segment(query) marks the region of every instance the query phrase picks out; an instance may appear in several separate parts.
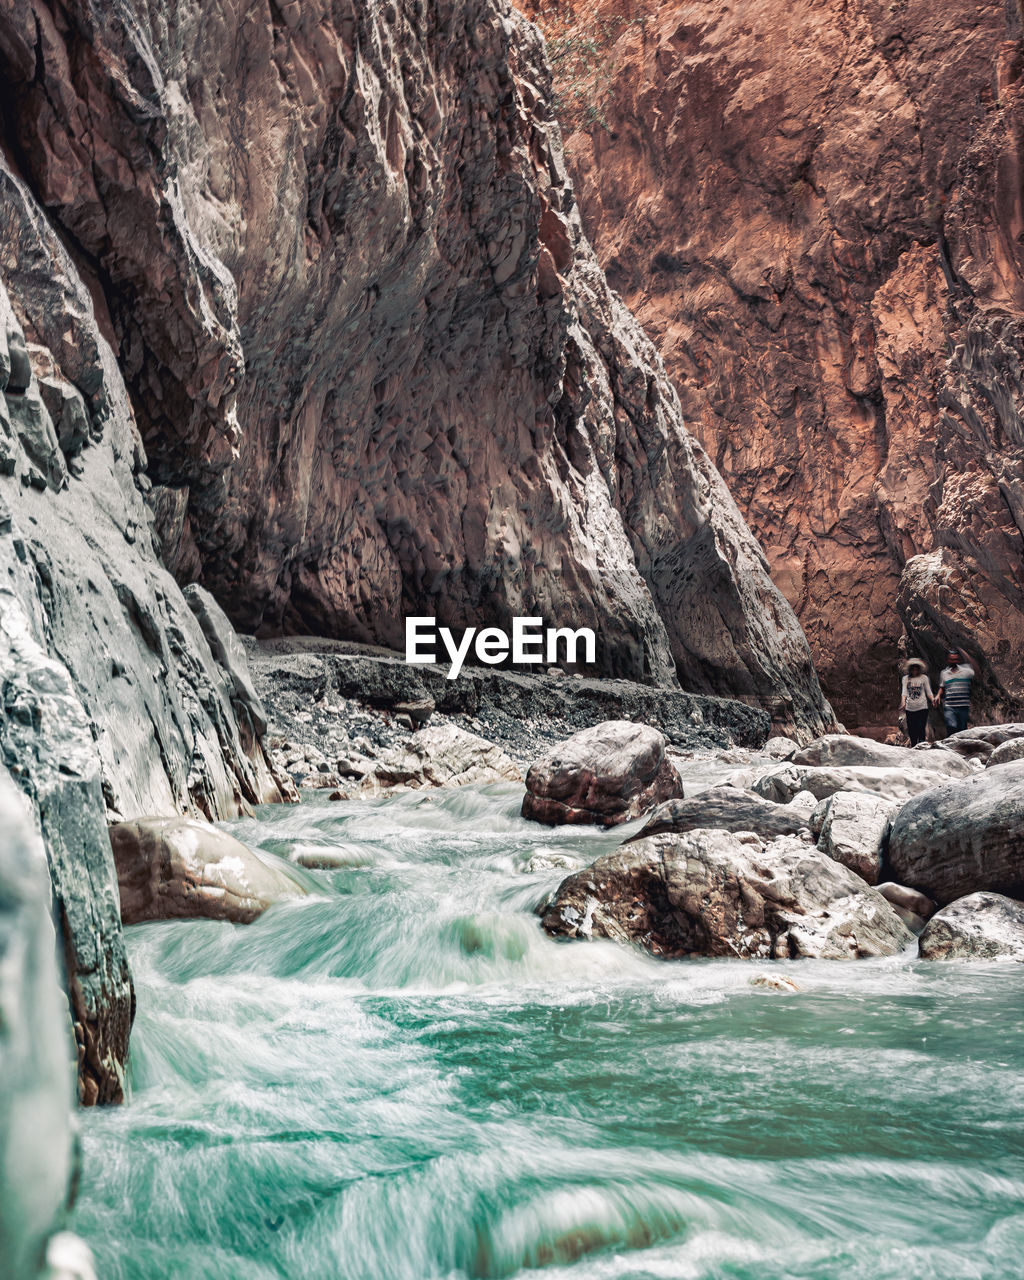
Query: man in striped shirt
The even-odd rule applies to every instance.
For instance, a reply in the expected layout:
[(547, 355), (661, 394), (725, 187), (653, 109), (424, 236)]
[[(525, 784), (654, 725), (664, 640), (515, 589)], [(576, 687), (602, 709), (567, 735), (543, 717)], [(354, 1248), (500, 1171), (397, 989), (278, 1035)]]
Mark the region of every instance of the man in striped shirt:
[(948, 654), (948, 666), (942, 670), (940, 677), (939, 699), (941, 699), (944, 719), (949, 735), (968, 728), (972, 682), (977, 674), (973, 665), (958, 649), (951, 649)]

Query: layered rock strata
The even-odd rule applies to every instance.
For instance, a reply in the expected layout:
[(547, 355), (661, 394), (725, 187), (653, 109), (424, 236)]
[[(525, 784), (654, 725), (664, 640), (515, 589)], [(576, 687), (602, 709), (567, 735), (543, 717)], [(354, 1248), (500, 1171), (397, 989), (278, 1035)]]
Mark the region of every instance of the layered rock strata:
[(895, 659), (903, 637), (938, 669), (948, 643), (963, 645), (981, 662), (977, 707), (986, 718), (1007, 718), (1024, 706), (1024, 389), (1020, 358), (1024, 304), (1020, 173), (1024, 115), (1019, 4), (788, 0), (738, 5), (719, 0), (698, 6), (672, 0), (526, 0), (548, 35), (567, 153), (586, 227), (611, 282), (651, 334), (679, 391), (684, 415), (728, 483), (804, 627), (840, 719), (849, 725), (890, 723), (896, 703)]
[(583, 235), (548, 101), (551, 87), (539, 35), (501, 0), (367, 6), (340, 0), (266, 7), (19, 4), (0, 4), (0, 70), (9, 143), (39, 201), (91, 276), (125, 373), (154, 485), (150, 498), (166, 561), (183, 580), (199, 577), (245, 629), (289, 628), (402, 644), (404, 615), (428, 613), (455, 627), (529, 614), (598, 631), (598, 671), (673, 683), (765, 704), (804, 729), (830, 723), (802, 636), (708, 456), (684, 431), (677, 397), (652, 346), (609, 289)]

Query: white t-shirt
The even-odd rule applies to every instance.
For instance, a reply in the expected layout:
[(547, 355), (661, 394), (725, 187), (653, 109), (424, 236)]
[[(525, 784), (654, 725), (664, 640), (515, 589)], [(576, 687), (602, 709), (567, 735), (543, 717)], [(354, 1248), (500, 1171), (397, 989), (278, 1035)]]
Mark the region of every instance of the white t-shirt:
[(929, 679), (926, 674), (912, 676), (903, 675), (901, 700), (908, 711), (919, 711), (930, 706), (930, 699), (934, 696), (931, 688)]

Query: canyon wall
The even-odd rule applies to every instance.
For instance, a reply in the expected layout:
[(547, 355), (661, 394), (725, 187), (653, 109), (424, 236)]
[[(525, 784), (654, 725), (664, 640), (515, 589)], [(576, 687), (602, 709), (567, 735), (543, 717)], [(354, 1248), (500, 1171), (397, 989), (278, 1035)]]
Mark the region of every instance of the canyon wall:
[(743, 697), (810, 731), (830, 722), (803, 638), (713, 465), (682, 427), (678, 400), (650, 343), (608, 288), (581, 229), (549, 105), (549, 78), (538, 33), (500, 0), (368, 5), (341, 0), (236, 7), (226, 4), (57, 5), (36, 1), (8, 8), (0, 34), (6, 126), (17, 162), (101, 303), (148, 458), (149, 500), (165, 562), (182, 581), (201, 579), (244, 629), (304, 631), (402, 645), (404, 615), (433, 613), (448, 625), (500, 623), (519, 613), (598, 630), (600, 671)]
[(896, 697), (896, 659), (905, 642), (939, 668), (948, 644), (963, 644), (981, 665), (979, 711), (995, 718), (1018, 716), (1024, 704), (1024, 448), (1020, 346), (1024, 281), (1021, 194), (1022, 91), (1019, 11), (1016, 3), (758, 0), (696, 4), (664, 0), (534, 0), (526, 6), (548, 35), (568, 159), (586, 227), (610, 281), (652, 336), (680, 394), (685, 420), (713, 458), (766, 552), (775, 579), (798, 613), (838, 717), (852, 726), (891, 721)]

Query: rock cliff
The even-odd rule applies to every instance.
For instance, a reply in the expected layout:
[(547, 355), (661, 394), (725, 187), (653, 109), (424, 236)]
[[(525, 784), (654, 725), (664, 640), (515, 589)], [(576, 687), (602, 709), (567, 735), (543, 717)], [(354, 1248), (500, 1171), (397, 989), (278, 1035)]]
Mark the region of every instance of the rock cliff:
[(148, 457), (149, 497), (166, 562), (182, 581), (199, 577), (245, 629), (296, 630), (401, 644), (406, 613), (435, 613), (448, 625), (500, 621), (529, 612), (598, 629), (600, 670), (759, 701), (811, 728), (830, 719), (793, 618), (706, 453), (683, 430), (677, 398), (651, 345), (609, 290), (582, 232), (549, 106), (549, 78), (538, 34), (499, 0), (363, 5), (347, 0), (232, 6), (8, 4), (0, 33), (6, 124), (16, 162), (101, 299)]
[(878, 723), (895, 703), (895, 659), (903, 636), (937, 666), (949, 642), (965, 645), (982, 662), (982, 706), (991, 717), (1012, 717), (1024, 703), (1024, 390), (1019, 357), (1024, 290), (1022, 265), (1021, 150), (1024, 126), (1020, 13), (1018, 4), (781, 0), (696, 5), (669, 0), (532, 0), (526, 6), (548, 33), (569, 164), (588, 231), (611, 282), (652, 335), (679, 392), (685, 418), (719, 468), (768, 557), (774, 578), (798, 613), (839, 718), (850, 724)]

